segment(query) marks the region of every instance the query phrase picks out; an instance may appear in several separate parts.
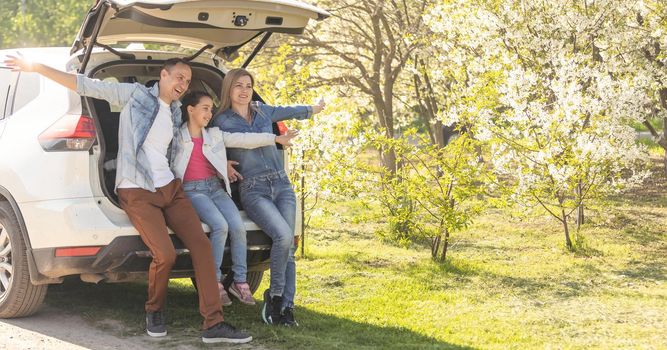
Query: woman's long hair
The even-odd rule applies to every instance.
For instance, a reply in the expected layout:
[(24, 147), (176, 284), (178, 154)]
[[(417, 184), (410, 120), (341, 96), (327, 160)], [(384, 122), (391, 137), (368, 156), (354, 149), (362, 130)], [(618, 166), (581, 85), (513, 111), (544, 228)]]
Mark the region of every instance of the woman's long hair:
[(252, 85), (254, 89), (255, 82), (254, 78), (250, 72), (243, 68), (236, 68), (227, 72), (223, 80), (222, 87), (221, 96), (220, 100), (221, 104), (218, 114), (230, 108), (231, 108), (231, 93), (232, 85), (240, 78), (244, 76), (250, 77)]

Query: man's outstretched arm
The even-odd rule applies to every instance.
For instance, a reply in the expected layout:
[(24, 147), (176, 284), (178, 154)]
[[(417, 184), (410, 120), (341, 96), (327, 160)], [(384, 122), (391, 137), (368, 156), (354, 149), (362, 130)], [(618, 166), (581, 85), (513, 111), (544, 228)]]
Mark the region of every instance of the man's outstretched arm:
[(4, 61), (4, 63), (7, 67), (24, 72), (34, 72), (42, 75), (71, 90), (76, 91), (77, 87), (77, 80), (76, 75), (58, 70), (40, 63), (34, 63), (27, 60), (18, 52), (16, 56), (8, 55)]
[(101, 81), (88, 78), (82, 75), (67, 73), (39, 63), (34, 63), (27, 60), (19, 53), (16, 56), (8, 55), (4, 61), (5, 65), (17, 71), (30, 72), (34, 72), (40, 74), (53, 81), (60, 84), (82, 96), (87, 96), (106, 100), (113, 105), (120, 106), (125, 105), (136, 88), (135, 84), (122, 83)]

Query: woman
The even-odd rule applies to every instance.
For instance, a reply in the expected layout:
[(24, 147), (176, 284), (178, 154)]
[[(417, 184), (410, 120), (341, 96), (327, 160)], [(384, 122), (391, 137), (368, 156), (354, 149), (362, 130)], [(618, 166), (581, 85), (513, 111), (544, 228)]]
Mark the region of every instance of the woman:
[[(226, 306), (232, 303), (220, 282), (222, 278), (220, 268), (223, 259), (225, 243), (229, 232), (234, 276), (234, 281), (229, 289), (230, 293), (239, 299), (243, 304), (254, 305), (255, 301), (246, 280), (247, 269), (246, 254), (247, 245), (245, 228), (237, 208), (230, 197), (229, 180), (227, 174), (226, 146), (249, 148), (272, 145), (276, 142), (286, 145), (290, 145), (289, 141), (296, 136), (296, 131), (278, 137), (271, 133), (257, 134), (237, 134), (223, 133), (217, 128), (205, 129), (212, 117), (213, 99), (204, 92), (192, 92), (183, 98), (181, 107), (184, 123), (174, 141), (176, 152), (173, 168), (174, 175), (183, 180), (183, 188), (200, 218), (211, 230), (210, 238), (212, 245), (214, 262), (217, 268), (218, 287), (222, 303)], [(220, 179), (224, 181), (226, 192), (222, 187)]]
[[(237, 171), (242, 175), (239, 190), (242, 205), (247, 214), (272, 240), (270, 271), (270, 288), (264, 292), (264, 303), (262, 309), (262, 318), (266, 324), (298, 326), (293, 314), (296, 283), (294, 232), (296, 208), (296, 199), (292, 186), (284, 169), (283, 159), (275, 144), (252, 149), (228, 149), (228, 158), (239, 163)], [(228, 72), (223, 81), (220, 112), (215, 118), (213, 124), (226, 132), (243, 133), (268, 133), (273, 131), (272, 124), (278, 121), (290, 119), (306, 119), (321, 111), (325, 105), (323, 101), (313, 106), (300, 106), (274, 107), (251, 101), (253, 94), (254, 80), (251, 74), (244, 69), (233, 69)]]

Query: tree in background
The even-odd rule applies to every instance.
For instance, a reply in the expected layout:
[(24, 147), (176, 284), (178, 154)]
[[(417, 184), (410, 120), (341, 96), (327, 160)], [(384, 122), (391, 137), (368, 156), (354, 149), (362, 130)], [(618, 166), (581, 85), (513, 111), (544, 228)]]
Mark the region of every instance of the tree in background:
[[(667, 4), (663, 1), (649, 1), (638, 2), (633, 6), (626, 6), (624, 11), (625, 15), (624, 36), (617, 37), (618, 41), (609, 41), (612, 45), (618, 47), (618, 54), (624, 64), (619, 66), (619, 75), (625, 78), (627, 84), (635, 91), (644, 93), (637, 100), (637, 110), (642, 112), (644, 118), (643, 123), (650, 131), (664, 151), (664, 161), (665, 169), (667, 173), (667, 54), (667, 34)], [(662, 126), (662, 135), (655, 129), (651, 120)], [(616, 38), (608, 38), (612, 40)]]
[[(416, 204), (416, 208), (410, 218), (411, 231), (405, 234), (405, 243), (424, 238), (429, 241), (431, 248), (432, 259), (443, 262), (446, 260), (451, 234), (464, 229), (470, 224), (475, 216), (481, 212), (486, 203), (478, 198), (486, 192), (486, 184), (490, 182), (488, 167), (478, 162), (477, 155), (475, 150), (477, 141), (473, 139), (468, 132), (452, 139), (445, 148), (431, 142), (430, 138), (412, 129), (407, 131), (399, 138), (388, 140), (382, 135), (371, 136), (369, 142), (374, 143), (391, 145), (405, 165), (401, 170), (403, 180), (400, 185), (405, 194)], [(400, 194), (383, 192), (380, 197), (387, 201), (401, 199)], [(383, 174), (382, 181), (396, 181), (396, 178)], [(391, 220), (397, 216), (392, 215), (387, 219)]]
[(42, 46), (64, 46), (71, 45), (87, 11), (96, 1), (66, 0), (7, 0), (0, 3), (0, 48), (12, 48)]
[[(369, 105), (368, 109), (375, 118), (369, 125), (390, 139), (397, 135), (400, 124), (400, 116), (406, 114), (406, 107), (396, 102), (404, 98), (398, 91), (407, 89), (410, 85), (410, 76), (403, 74), (414, 53), (418, 48), (427, 44), (421, 34), (427, 29), (422, 18), (432, 1), (386, 1), (374, 0), (370, 1), (340, 0), (338, 1), (322, 1), (318, 5), (326, 7), (332, 14), (332, 18), (317, 24), (312, 31), (308, 31), (304, 36), (300, 45), (314, 51), (315, 55), (321, 60), (324, 69), (318, 73), (317, 78), (321, 83), (337, 87), (341, 95), (358, 100), (361, 104)], [(383, 164), (390, 173), (395, 174), (400, 164), (393, 149), (385, 147), (380, 147)]]
[[(366, 129), (385, 136), (386, 144), (376, 143), (372, 144), (379, 152), (384, 171), (375, 174), (382, 177), (374, 189), (378, 197), (389, 198), (396, 196), (393, 200), (379, 200), (385, 212), (390, 218), (389, 230), (396, 241), (401, 241), (412, 233), (414, 217), (417, 211), (416, 204), (403, 191), (403, 160), (399, 158), (390, 140), (401, 138), (402, 130), (416, 121), (415, 104), (412, 100), (412, 75), (406, 70), (416, 52), (429, 44), (425, 35), (428, 28), (423, 24), (423, 16), (434, 1), (429, 0), (389, 1), (365, 1), (343, 0), (318, 2), (332, 13), (331, 18), (316, 25), (313, 31), (308, 31), (296, 46), (308, 50), (321, 62), (322, 68), (315, 76), (319, 84), (334, 87), (340, 95), (358, 107), (358, 114)], [(361, 177), (372, 174), (360, 168)]]
[(647, 160), (645, 149), (635, 143), (635, 132), (629, 125), (631, 120), (644, 120), (643, 111), (635, 111), (636, 100), (642, 100), (642, 93), (616, 72), (624, 63), (616, 59), (618, 47), (612, 45), (602, 49), (602, 43), (612, 42), (603, 35), (618, 39), (624, 35), (623, 19), (628, 13), (622, 1), (558, 1), (547, 3), (513, 0), (472, 4), (462, 0), (439, 5), (428, 20), (437, 38), (442, 60), (451, 67), (442, 77), (456, 83), (449, 85), (455, 97), (446, 102), (448, 107), (441, 115), (446, 124), (463, 121), (474, 128), (476, 137), (488, 141), (495, 171), (503, 181), (502, 185), (508, 192), (507, 199), (526, 208), (540, 207), (562, 223), (567, 247), (573, 247), (569, 226), (572, 217), (583, 218), (583, 208), (586, 202), (595, 200), (611, 192), (639, 184), (646, 174), (637, 167)]

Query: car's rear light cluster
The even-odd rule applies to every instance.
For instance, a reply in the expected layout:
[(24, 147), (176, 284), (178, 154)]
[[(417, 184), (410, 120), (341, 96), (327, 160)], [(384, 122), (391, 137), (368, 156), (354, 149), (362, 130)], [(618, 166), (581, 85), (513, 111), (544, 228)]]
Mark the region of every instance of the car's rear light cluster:
[(285, 135), (289, 130), (289, 129), (285, 124), (284, 122), (280, 121), (276, 123), (280, 134), (283, 135)]
[(88, 151), (94, 143), (96, 136), (96, 130), (93, 118), (83, 115), (76, 115), (68, 114), (61, 118), (39, 135), (39, 140), (40, 144), (45, 151)]

